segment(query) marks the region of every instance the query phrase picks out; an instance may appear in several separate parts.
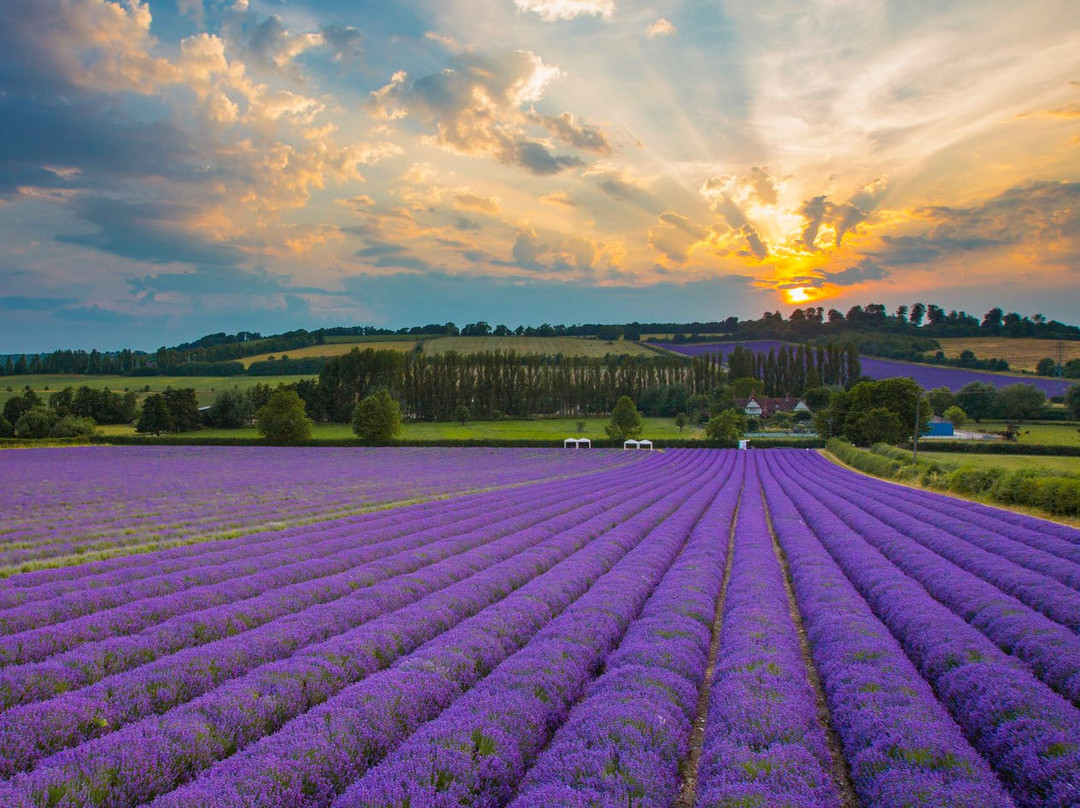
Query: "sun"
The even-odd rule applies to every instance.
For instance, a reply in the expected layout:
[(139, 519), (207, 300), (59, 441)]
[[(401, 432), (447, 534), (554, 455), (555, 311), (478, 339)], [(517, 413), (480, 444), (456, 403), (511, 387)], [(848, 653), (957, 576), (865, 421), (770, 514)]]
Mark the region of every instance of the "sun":
[(797, 287), (783, 290), (786, 302), (791, 303), (804, 303), (814, 299), (806, 287)]

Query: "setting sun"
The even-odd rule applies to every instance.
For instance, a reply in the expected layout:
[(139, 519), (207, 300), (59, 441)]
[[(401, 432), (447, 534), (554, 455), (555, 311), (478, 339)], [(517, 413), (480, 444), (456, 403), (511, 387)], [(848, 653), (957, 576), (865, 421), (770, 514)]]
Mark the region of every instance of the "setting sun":
[(801, 303), (808, 302), (814, 298), (810, 290), (805, 287), (798, 287), (796, 288), (784, 290), (784, 295), (787, 303)]

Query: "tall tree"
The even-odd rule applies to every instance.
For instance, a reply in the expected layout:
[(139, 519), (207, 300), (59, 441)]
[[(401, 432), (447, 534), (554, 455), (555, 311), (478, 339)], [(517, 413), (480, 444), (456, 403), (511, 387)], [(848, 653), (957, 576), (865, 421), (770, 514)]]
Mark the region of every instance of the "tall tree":
[(621, 440), (640, 437), (643, 427), (643, 421), (632, 399), (624, 394), (617, 402), (612, 412), (610, 423), (604, 428), (610, 438)]

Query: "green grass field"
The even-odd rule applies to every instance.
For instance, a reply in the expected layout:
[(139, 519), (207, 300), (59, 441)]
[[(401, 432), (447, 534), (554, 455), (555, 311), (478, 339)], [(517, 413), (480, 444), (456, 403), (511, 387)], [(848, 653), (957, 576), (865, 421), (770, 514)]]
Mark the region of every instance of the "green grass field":
[(971, 466), (979, 468), (1002, 468), (1009, 471), (1029, 469), (1034, 469), (1056, 473), (1080, 475), (1080, 457), (1067, 457), (1020, 455), (1002, 455), (940, 452), (920, 452), (920, 459), (924, 458), (951, 466)]
[[(603, 428), (610, 422), (608, 417), (585, 418), (585, 429), (581, 432), (576, 431), (578, 419), (534, 419), (487, 421), (471, 421), (464, 423), (427, 422), (405, 423), (401, 437), (406, 440), (431, 441), (462, 439), (529, 440), (551, 440), (553, 445), (558, 445), (567, 437), (598, 439), (607, 438)], [(703, 426), (686, 424), (681, 434), (672, 418), (645, 418), (644, 438), (703, 438)], [(231, 430), (227, 429), (206, 429), (191, 433), (184, 433), (178, 437), (258, 438), (260, 434), (253, 428)], [(354, 437), (349, 424), (317, 424), (312, 435), (316, 439), (349, 439)], [(135, 435), (134, 429), (128, 426), (101, 426), (100, 431), (106, 435)]]
[[(1076, 423), (1047, 424), (1028, 424), (1020, 423), (1017, 441), (1022, 444), (1032, 444), (1074, 446), (1080, 446), (1080, 432)], [(1005, 430), (1005, 421), (983, 421), (979, 423), (969, 422), (962, 428), (966, 431), (991, 432), (1001, 432)]]
[(261, 382), (275, 388), (278, 384), (287, 384), (316, 376), (304, 375), (261, 377), (236, 376), (232, 377), (165, 376), (135, 377), (115, 375), (107, 376), (67, 375), (22, 375), (0, 378), (0, 406), (10, 398), (21, 394), (25, 386), (30, 386), (37, 394), (46, 399), (53, 393), (70, 386), (77, 388), (85, 385), (95, 389), (108, 388), (117, 392), (136, 391), (141, 399), (147, 392), (160, 392), (168, 387), (179, 388), (194, 388), (200, 405), (209, 405), (218, 391), (235, 388), (243, 390)]

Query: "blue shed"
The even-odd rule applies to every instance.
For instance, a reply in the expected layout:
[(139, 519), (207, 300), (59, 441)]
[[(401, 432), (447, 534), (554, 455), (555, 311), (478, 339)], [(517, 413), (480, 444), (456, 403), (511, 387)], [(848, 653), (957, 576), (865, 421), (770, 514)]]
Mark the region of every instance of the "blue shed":
[(926, 431), (921, 434), (925, 437), (954, 437), (954, 427), (951, 422), (938, 416), (933, 416), (930, 420)]

